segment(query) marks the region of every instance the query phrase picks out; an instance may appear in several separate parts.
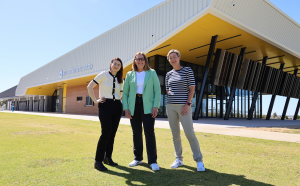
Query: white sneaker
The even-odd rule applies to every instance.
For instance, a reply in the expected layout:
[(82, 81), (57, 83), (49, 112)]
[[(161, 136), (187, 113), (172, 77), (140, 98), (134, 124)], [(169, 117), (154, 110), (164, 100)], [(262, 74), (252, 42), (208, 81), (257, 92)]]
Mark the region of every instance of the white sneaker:
[(134, 160), (130, 163), (129, 162), (129, 166), (132, 167), (136, 166), (142, 163), (142, 161)]
[(154, 163), (149, 166), (151, 167), (153, 171), (156, 171), (160, 169), (158, 165), (156, 164), (158, 163)]
[(177, 158), (170, 167), (173, 168), (178, 168), (178, 167), (183, 165), (183, 161), (181, 161), (181, 160)]
[(203, 162), (197, 162), (197, 171), (205, 171), (204, 165)]

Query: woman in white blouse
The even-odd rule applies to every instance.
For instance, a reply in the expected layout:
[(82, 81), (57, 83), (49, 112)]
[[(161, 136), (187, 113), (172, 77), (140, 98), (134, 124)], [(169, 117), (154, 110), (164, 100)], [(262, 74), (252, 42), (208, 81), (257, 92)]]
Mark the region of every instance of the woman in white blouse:
[[(94, 166), (97, 170), (101, 171), (105, 171), (108, 169), (103, 165), (102, 160), (105, 164), (114, 165), (119, 165), (113, 161), (112, 158), (113, 147), (115, 135), (118, 128), (120, 119), (122, 114), (122, 104), (120, 100), (122, 99), (123, 81), (123, 65), (121, 59), (115, 57), (110, 64), (110, 71), (106, 71), (102, 72), (95, 77), (89, 84), (87, 88), (90, 96), (94, 103), (98, 104), (98, 114), (100, 121), (101, 125), (102, 133), (98, 142), (96, 153)], [(99, 83), (99, 99), (96, 99), (94, 93), (93, 89), (98, 85)]]
[(130, 168), (136, 166), (142, 163), (143, 157), (143, 140), (142, 131), (144, 127), (144, 130), (146, 144), (148, 163), (152, 169), (155, 171), (159, 170), (159, 166), (157, 164), (157, 154), (155, 132), (154, 133), (155, 117), (157, 116), (159, 105), (160, 107), (161, 92), (159, 80), (155, 70), (151, 69), (145, 54), (141, 52), (137, 52), (135, 56), (133, 61), (132, 68), (133, 70), (127, 73), (126, 78), (124, 84), (123, 109), (125, 112), (125, 116), (130, 119), (133, 135), (134, 160), (129, 164)]

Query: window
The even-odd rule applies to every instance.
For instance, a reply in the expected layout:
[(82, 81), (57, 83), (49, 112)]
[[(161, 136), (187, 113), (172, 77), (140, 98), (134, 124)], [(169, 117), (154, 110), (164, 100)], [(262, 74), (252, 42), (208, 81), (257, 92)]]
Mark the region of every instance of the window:
[(82, 97), (77, 97), (77, 101), (82, 101)]
[(94, 105), (93, 101), (90, 96), (86, 96), (85, 106), (94, 106)]
[(148, 59), (149, 64), (152, 69), (155, 69), (155, 56), (153, 56), (149, 58)]
[(159, 58), (158, 63), (159, 63), (158, 68), (159, 71), (164, 72), (165, 72), (165, 70), (166, 58), (162, 56), (157, 57)]

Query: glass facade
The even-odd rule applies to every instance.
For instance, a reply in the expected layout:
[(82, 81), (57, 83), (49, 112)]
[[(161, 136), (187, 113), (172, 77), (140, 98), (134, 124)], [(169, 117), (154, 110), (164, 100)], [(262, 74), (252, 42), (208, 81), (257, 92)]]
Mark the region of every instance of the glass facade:
[[(211, 73), (209, 72), (206, 85), (201, 107), (199, 117), (206, 118), (223, 118), (225, 114), (229, 101), (231, 88), (227, 87), (223, 87), (214, 85), (210, 83)], [(148, 59), (151, 68), (155, 69), (158, 75), (160, 81), (161, 89), (161, 100), (160, 107), (158, 111), (158, 117), (167, 117), (166, 110), (166, 102), (167, 98), (165, 86), (165, 76), (168, 71), (172, 70), (172, 67), (165, 56), (160, 56), (156, 55), (149, 58)], [(236, 89), (235, 96), (233, 100), (231, 112), (229, 117), (234, 118), (248, 118), (248, 113), (249, 105), (251, 106), (253, 96), (254, 92), (246, 90)], [(195, 92), (194, 96), (192, 100), (193, 103), (192, 108), (194, 114), (197, 102), (200, 92), (201, 85), (205, 67), (184, 61), (180, 61), (182, 66), (190, 67), (193, 71), (195, 76), (196, 86)], [(253, 114), (253, 118), (261, 118), (261, 93), (259, 93), (256, 103), (255, 110)]]

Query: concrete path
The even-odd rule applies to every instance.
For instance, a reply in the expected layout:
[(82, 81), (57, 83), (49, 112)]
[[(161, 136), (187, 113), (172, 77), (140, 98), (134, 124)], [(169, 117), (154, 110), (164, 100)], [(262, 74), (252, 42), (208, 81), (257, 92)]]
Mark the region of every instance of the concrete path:
[[(274, 126), (278, 127), (283, 126), (300, 125), (300, 121), (287, 120), (283, 121), (279, 120), (273, 120), (255, 119), (251, 120), (241, 119), (232, 119), (228, 120), (207, 118), (208, 119), (200, 119), (194, 122), (194, 128), (196, 132), (211, 133), (216, 134), (236, 136), (263, 139), (280, 141), (293, 142), (300, 143), (300, 134), (291, 134), (287, 133), (273, 132), (253, 130), (244, 130), (238, 128), (245, 127), (269, 127)], [(33, 112), (18, 111), (14, 111), (13, 114), (24, 114), (45, 116), (65, 118), (76, 119), (88, 120), (93, 121), (99, 121), (98, 116), (84, 115), (65, 114), (55, 113)], [(169, 129), (169, 126), (167, 118), (157, 118), (155, 124), (155, 128), (162, 128)], [(129, 119), (122, 117), (120, 122), (121, 124), (130, 125)], [(0, 111), (0, 112), (13, 113), (10, 111)]]

